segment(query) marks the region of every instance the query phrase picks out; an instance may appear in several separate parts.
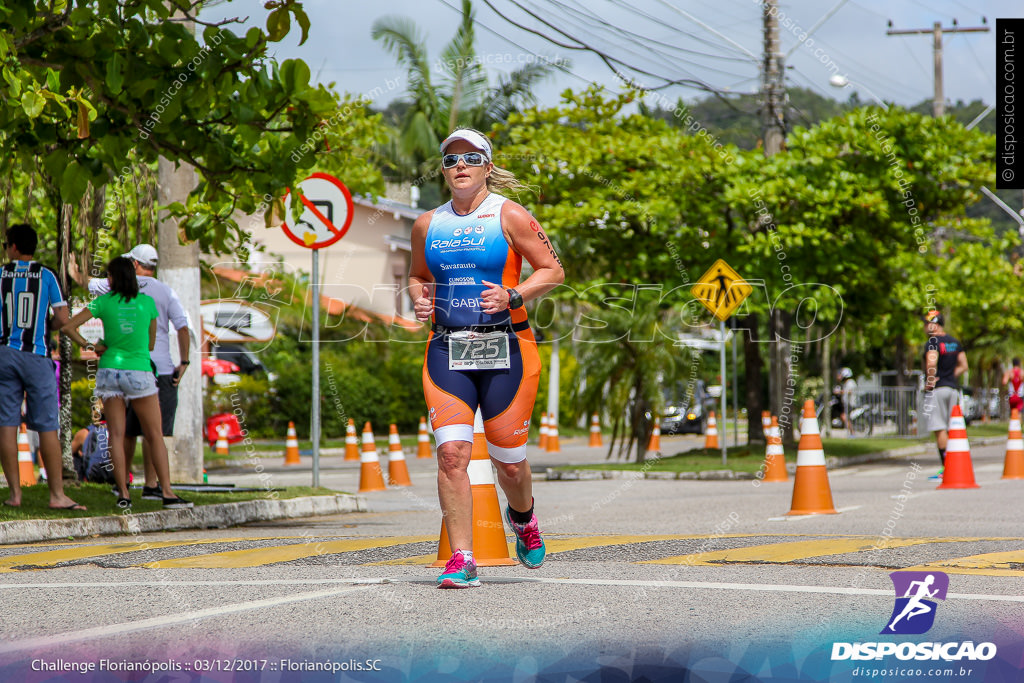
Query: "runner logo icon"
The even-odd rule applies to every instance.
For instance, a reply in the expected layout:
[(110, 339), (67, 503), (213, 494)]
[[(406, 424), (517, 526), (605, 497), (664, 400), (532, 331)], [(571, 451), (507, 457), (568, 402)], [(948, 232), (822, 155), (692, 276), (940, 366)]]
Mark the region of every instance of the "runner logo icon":
[(881, 634), (924, 634), (931, 628), (934, 622), (937, 604), (934, 599), (945, 600), (948, 591), (949, 579), (945, 573), (937, 571), (897, 571), (890, 574), (895, 590), (895, 603), (891, 616)]

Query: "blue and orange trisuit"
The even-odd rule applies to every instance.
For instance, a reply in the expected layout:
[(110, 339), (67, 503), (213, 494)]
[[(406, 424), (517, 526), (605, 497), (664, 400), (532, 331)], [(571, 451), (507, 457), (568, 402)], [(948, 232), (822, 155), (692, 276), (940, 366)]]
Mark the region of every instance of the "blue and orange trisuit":
[[(491, 315), (482, 311), (480, 295), (485, 289), (483, 279), (507, 288), (518, 286), (523, 258), (510, 248), (501, 226), (501, 211), (506, 198), (491, 192), (475, 210), (465, 216), (455, 213), (450, 201), (435, 210), (427, 230), (425, 246), (425, 260), (434, 280), (432, 330), (427, 344), (423, 375), (424, 392), (437, 445), (456, 440), (472, 442), (475, 411), (480, 408), (491, 457), (510, 464), (526, 458), (526, 443), (539, 380), (540, 361), (536, 343), (524, 307)], [(502, 370), (449, 370), (449, 333), (467, 329), (484, 330), (508, 330), (510, 367)]]

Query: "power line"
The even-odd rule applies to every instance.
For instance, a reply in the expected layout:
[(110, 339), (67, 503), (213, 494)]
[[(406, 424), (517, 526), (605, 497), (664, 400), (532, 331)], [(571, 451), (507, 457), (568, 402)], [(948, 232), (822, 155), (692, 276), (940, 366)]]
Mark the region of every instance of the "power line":
[[(590, 52), (598, 56), (613, 73), (625, 83), (643, 90), (658, 90), (675, 85), (686, 86), (711, 93), (727, 102), (718, 89), (699, 79), (677, 79), (654, 73), (621, 60), (559, 28), (543, 18), (531, 12), (514, 0), (511, 3), (528, 15), (576, 44), (572, 45), (516, 21), (499, 11), (490, 0), (483, 0), (488, 7), (506, 21), (522, 30), (532, 33), (566, 49)], [(639, 74), (652, 77), (664, 81), (661, 85), (650, 87), (642, 86), (620, 70), (619, 66)]]
[[(743, 75), (710, 66), (681, 57), (675, 57), (653, 48), (648, 48), (649, 52), (657, 54), (665, 60), (672, 61), (662, 63), (670, 68), (679, 68), (680, 62), (696, 68), (715, 72), (736, 78), (742, 78)], [(612, 25), (600, 18), (590, 15), (586, 15), (586, 19), (595, 19), (601, 25), (595, 28), (606, 32), (611, 31), (617, 34), (618, 38), (637, 43), (633, 38), (641, 39), (644, 45), (650, 43), (664, 45), (668, 44), (653, 40), (641, 35)], [(566, 5), (558, 0), (549, 0), (562, 8), (579, 16), (580, 12)], [(616, 46), (642, 58), (648, 56), (624, 46)], [(737, 61), (748, 61), (735, 58), (724, 58)], [(696, 74), (689, 74), (696, 78)]]

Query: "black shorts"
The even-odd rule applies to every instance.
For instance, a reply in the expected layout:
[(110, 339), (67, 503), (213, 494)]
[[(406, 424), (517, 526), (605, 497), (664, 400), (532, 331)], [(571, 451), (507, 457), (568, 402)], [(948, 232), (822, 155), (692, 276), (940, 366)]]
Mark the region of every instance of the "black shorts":
[[(158, 400), (161, 413), (162, 432), (163, 436), (173, 436), (173, 432), (176, 410), (178, 402), (177, 387), (173, 385), (171, 374), (157, 377)], [(129, 401), (126, 414), (125, 436), (130, 437), (142, 436), (141, 425)]]

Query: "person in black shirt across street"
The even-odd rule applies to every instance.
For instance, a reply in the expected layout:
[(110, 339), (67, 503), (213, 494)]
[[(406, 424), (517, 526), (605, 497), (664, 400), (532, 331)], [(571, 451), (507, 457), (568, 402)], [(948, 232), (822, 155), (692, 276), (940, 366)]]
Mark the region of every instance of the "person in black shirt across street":
[[(931, 310), (923, 319), (928, 339), (923, 349), (925, 385), (924, 389), (923, 416), (929, 430), (935, 433), (938, 452), (944, 468), (945, 451), (948, 439), (948, 429), (952, 408), (958, 402), (958, 378), (969, 368), (966, 355), (960, 342), (945, 332), (943, 315), (939, 311)], [(940, 470), (932, 479), (941, 479), (944, 470)]]

